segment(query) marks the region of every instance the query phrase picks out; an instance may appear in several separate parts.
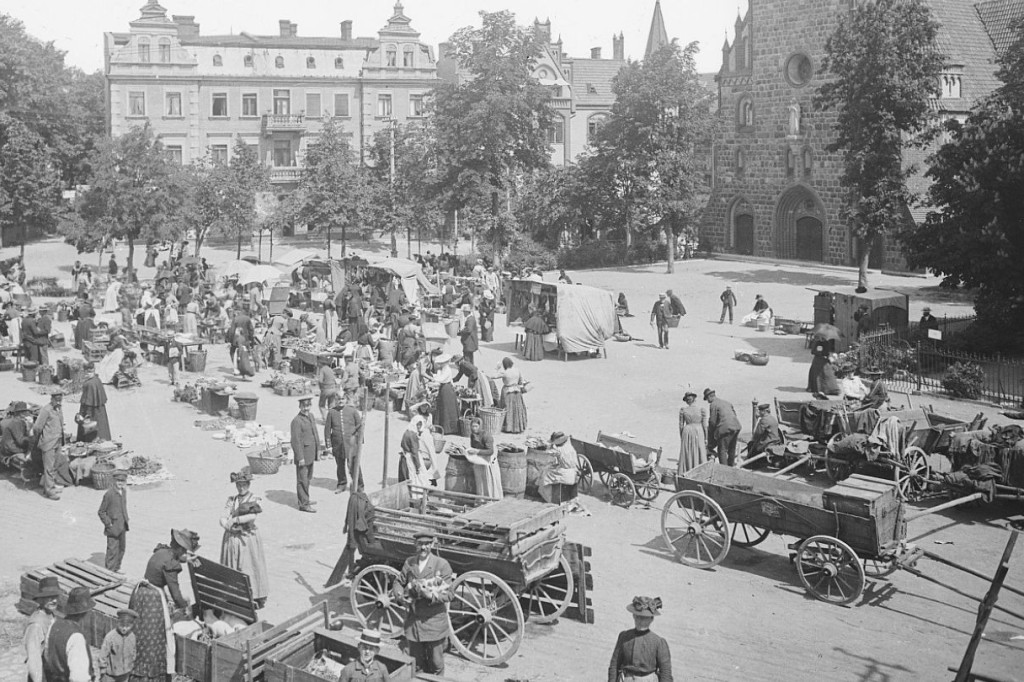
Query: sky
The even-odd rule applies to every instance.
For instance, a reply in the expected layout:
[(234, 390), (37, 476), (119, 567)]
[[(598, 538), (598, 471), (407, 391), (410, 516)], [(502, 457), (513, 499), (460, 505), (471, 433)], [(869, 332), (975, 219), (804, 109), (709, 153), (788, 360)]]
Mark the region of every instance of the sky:
[[(624, 33), (626, 57), (643, 58), (655, 0), (403, 0), (404, 10), (424, 42), (435, 46), (463, 26), (479, 24), (478, 11), (511, 10), (521, 24), (530, 24), (535, 18), (551, 20), (553, 40), (561, 34), (565, 52), (574, 57), (589, 57), (591, 48), (601, 46), (603, 58), (612, 57), (612, 34)], [(394, 0), (297, 0), (295, 4), (263, 0), (159, 0), (170, 14), (194, 15), (204, 35), (246, 32), (268, 36), (278, 33), (278, 19), (288, 19), (298, 24), (299, 36), (340, 35), (339, 22), (352, 19), (354, 36), (374, 37), (393, 12)], [(146, 0), (0, 0), (0, 11), (21, 20), (30, 34), (43, 41), (51, 41), (67, 53), (66, 62), (89, 72), (103, 68), (102, 41), (103, 32), (126, 32)], [(721, 63), (721, 48), (727, 29), (730, 41), (740, 3), (735, 0), (662, 0), (662, 9), (669, 36), (684, 45), (695, 40), (701, 45), (697, 63), (699, 72), (717, 72)]]

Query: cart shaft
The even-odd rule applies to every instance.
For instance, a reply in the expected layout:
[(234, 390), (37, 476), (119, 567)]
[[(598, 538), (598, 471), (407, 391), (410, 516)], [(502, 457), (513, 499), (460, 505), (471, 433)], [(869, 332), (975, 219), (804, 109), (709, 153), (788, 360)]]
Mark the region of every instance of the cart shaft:
[(964, 497), (958, 498), (925, 510), (922, 510), (906, 516), (905, 521), (910, 521), (920, 517), (936, 513), (940, 511), (962, 505), (975, 500), (981, 499), (985, 497), (984, 493), (977, 492)]

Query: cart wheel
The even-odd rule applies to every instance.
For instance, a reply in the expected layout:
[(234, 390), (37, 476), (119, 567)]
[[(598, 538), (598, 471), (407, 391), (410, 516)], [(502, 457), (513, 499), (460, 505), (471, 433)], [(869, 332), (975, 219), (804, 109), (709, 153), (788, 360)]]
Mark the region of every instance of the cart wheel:
[(926, 453), (920, 447), (910, 446), (903, 451), (902, 463), (897, 465), (896, 472), (896, 477), (899, 495), (902, 500), (916, 499), (923, 493), (927, 486), (931, 471)]
[(592, 491), (593, 483), (594, 471), (590, 461), (585, 455), (578, 455), (577, 481), (578, 491), (581, 493), (588, 494)]
[(608, 487), (611, 497), (612, 504), (622, 506), (628, 508), (635, 502), (636, 496), (636, 489), (629, 477), (621, 473), (614, 473), (609, 477)]
[(660, 478), (656, 472), (652, 469), (644, 480), (637, 480), (634, 484), (637, 496), (646, 502), (650, 502), (656, 499), (660, 493)]
[(542, 623), (548, 623), (557, 620), (566, 610), (571, 602), (575, 586), (573, 573), (569, 562), (564, 555), (560, 555), (558, 565), (550, 572), (533, 583), (520, 597), (521, 606), (527, 618), (533, 622)]
[(726, 517), (722, 509), (715, 501), (701, 493), (690, 491), (684, 491), (675, 494), (670, 498), (663, 509), (661, 523), (663, 538), (668, 547), (682, 563), (701, 568), (709, 568), (718, 564), (728, 553), (731, 540)]
[(597, 472), (598, 477), (601, 483), (607, 488), (610, 476), (609, 472), (605, 470), (600, 470), (602, 471)]
[(753, 547), (763, 542), (770, 535), (770, 530), (766, 528), (762, 528), (748, 524), (736, 522), (731, 524), (731, 544), (740, 547), (746, 548)]
[(833, 449), (833, 445), (839, 438), (841, 434), (835, 434), (828, 442), (826, 447), (825, 456), (826, 471), (829, 477), (835, 482), (839, 482), (847, 478), (853, 473), (854, 467), (851, 463), (846, 460), (837, 457)]
[(841, 540), (829, 536), (819, 535), (806, 539), (799, 547), (796, 560), (799, 577), (806, 590), (816, 598), (826, 602), (841, 605), (849, 604), (857, 600), (863, 592), (865, 581), (864, 570), (854, 550)]
[(404, 626), (407, 610), (405, 606), (395, 600), (392, 589), (400, 575), (399, 571), (387, 565), (377, 564), (366, 567), (355, 576), (350, 592), (350, 601), (353, 612), (364, 627), (376, 627), (385, 638), (395, 638), (404, 634)]
[(505, 662), (515, 654), (523, 638), (524, 616), (519, 599), (506, 582), (493, 574), (483, 571), (470, 571), (458, 576), (453, 585), (453, 598), (449, 606), (450, 642), (466, 659), (479, 664), (493, 666)]
[(866, 576), (878, 578), (887, 576), (895, 572), (897, 567), (895, 560), (891, 557), (880, 557), (878, 558), (865, 558), (863, 561), (863, 569)]

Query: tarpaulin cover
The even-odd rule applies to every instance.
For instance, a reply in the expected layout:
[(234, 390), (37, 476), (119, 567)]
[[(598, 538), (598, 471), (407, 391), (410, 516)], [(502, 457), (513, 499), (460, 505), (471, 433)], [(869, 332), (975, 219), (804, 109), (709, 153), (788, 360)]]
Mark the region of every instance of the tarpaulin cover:
[(382, 269), (401, 278), (403, 289), (410, 302), (417, 303), (419, 299), (419, 287), (428, 295), (437, 295), (440, 291), (423, 273), (418, 263), (406, 259), (386, 258), (387, 259), (374, 260), (370, 262), (369, 267)]
[(613, 336), (616, 326), (616, 316), (613, 297), (609, 291), (587, 286), (559, 284), (557, 288), (557, 331), (564, 351), (571, 353), (593, 351), (604, 347), (605, 340)]

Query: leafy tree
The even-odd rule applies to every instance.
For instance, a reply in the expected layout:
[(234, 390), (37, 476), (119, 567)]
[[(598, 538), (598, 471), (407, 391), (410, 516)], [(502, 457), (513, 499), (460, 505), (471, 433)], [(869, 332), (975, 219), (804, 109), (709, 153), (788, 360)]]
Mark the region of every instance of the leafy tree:
[(846, 194), (842, 216), (858, 241), (858, 291), (866, 291), (871, 244), (892, 226), (904, 225), (907, 207), (913, 199), (905, 180), (917, 170), (903, 165), (904, 147), (925, 144), (931, 115), (928, 100), (938, 94), (939, 75), (945, 59), (935, 45), (939, 26), (923, 0), (878, 0), (861, 4), (843, 17), (827, 42), (823, 68), (833, 77), (817, 91), (816, 105), (837, 112), (837, 139), (826, 150), (843, 153), (843, 171), (840, 181)]
[(299, 218), (326, 235), (328, 256), (330, 256), (333, 230), (340, 229), (342, 236), (342, 256), (346, 255), (347, 229), (359, 227), (363, 222), (372, 194), (364, 175), (355, 164), (351, 147), (347, 139), (332, 119), (327, 119), (315, 143), (311, 144), (307, 150), (305, 163), (298, 189), (301, 204), (298, 214)]
[(60, 208), (61, 194), (60, 179), (53, 163), (53, 154), (40, 137), (33, 132), (23, 123), (0, 113), (0, 228), (11, 228), (20, 234), (21, 255), (23, 259), (29, 225), (46, 232), (56, 226)]
[(167, 159), (159, 141), (155, 140), (148, 124), (140, 128), (134, 128), (122, 136), (103, 143), (95, 155), (92, 163), (94, 175), (88, 191), (84, 192), (77, 208), (88, 229), (83, 236), (85, 243), (106, 244), (115, 239), (124, 239), (128, 246), (128, 272), (134, 272), (134, 243), (165, 240), (176, 236), (178, 224), (176, 212), (181, 208), (185, 187), (180, 178), (181, 168)]
[(702, 151), (709, 142), (712, 123), (709, 95), (699, 82), (695, 66), (696, 42), (681, 48), (674, 42), (659, 49), (642, 62), (629, 62), (612, 81), (616, 100), (610, 118), (596, 133), (594, 156), (581, 164), (594, 181), (604, 186), (608, 194), (616, 198), (625, 227), (627, 250), (631, 245), (635, 228), (652, 228), (664, 232), (668, 246), (668, 273), (674, 272), (674, 244), (678, 235), (694, 231), (707, 198), (706, 168)]
[(924, 224), (904, 232), (903, 241), (910, 265), (929, 268), (943, 277), (943, 286), (976, 287), (975, 305), (981, 327), (1006, 350), (1024, 349), (1024, 280), (1021, 276), (1021, 264), (1024, 260), (1024, 148), (1024, 34), (1018, 29), (1018, 39), (1001, 57), (998, 75), (1004, 82), (992, 97), (976, 106), (963, 124), (951, 119), (945, 126), (950, 139), (930, 158), (928, 204), (936, 210), (929, 212)]
[(489, 207), (490, 221), (488, 236), (492, 243), (496, 262), (500, 263), (509, 244), (509, 229), (514, 229), (514, 220), (501, 217), (502, 194), (508, 201), (520, 176), (527, 171), (545, 168), (550, 164), (547, 132), (552, 123), (552, 112), (548, 103), (550, 92), (533, 78), (532, 67), (542, 52), (541, 38), (535, 33), (518, 26), (511, 11), (481, 12), (481, 27), (463, 27), (450, 38), (451, 54), (468, 76), (457, 83), (445, 83), (436, 89), (433, 103), (439, 183), (448, 210), (462, 209), (474, 202), (486, 202)]
[(199, 214), (209, 218), (204, 231), (196, 230), (196, 256), (207, 233), (236, 238), (236, 258), (240, 258), (243, 239), (251, 238), (253, 230), (257, 228), (256, 202), (257, 194), (269, 188), (269, 171), (260, 163), (258, 153), (255, 148), (237, 137), (233, 146), (230, 165), (205, 163), (205, 171), (200, 177), (204, 180), (197, 197), (201, 201), (197, 206), (200, 210)]

